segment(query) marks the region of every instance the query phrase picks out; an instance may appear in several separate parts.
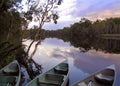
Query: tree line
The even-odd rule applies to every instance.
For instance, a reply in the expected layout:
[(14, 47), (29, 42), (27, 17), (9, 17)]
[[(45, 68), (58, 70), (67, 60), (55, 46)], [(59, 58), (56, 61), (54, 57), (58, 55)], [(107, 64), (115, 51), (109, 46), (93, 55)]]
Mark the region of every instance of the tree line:
[[(81, 37), (81, 39), (88, 38), (104, 37), (106, 36), (107, 37), (120, 37), (120, 18), (111, 18), (104, 20), (98, 20), (94, 21), (94, 22), (89, 20), (85, 18), (82, 18), (80, 21), (73, 24), (69, 27), (65, 27), (62, 29), (52, 30), (48, 30), (42, 29), (41, 33), (42, 31), (41, 35), (43, 38), (46, 37), (51, 37), (64, 38), (75, 39), (76, 37), (80, 39)], [(26, 35), (26, 37), (34, 36), (35, 32), (36, 34), (37, 28), (36, 26), (35, 29), (33, 29), (27, 30)]]
[(120, 18), (111, 18), (104, 20), (98, 20), (94, 21), (94, 22), (89, 20), (85, 18), (82, 18), (80, 21), (73, 24), (69, 27), (64, 27), (63, 29), (55, 30), (56, 31), (50, 30), (52, 31), (47, 31), (47, 32), (50, 36), (54, 36), (52, 35), (60, 37), (61, 36), (68, 36), (69, 34), (69, 37), (73, 38), (77, 37), (82, 38), (86, 37), (84, 38), (89, 38), (89, 37), (91, 38), (101, 36), (120, 36), (119, 33), (120, 35)]
[[(52, 37), (53, 38), (58, 38), (64, 40), (66, 42), (70, 42), (71, 44), (72, 45), (78, 48), (84, 52), (94, 48), (94, 49), (99, 50), (101, 49), (102, 50), (106, 52), (113, 53), (119, 53), (120, 51), (120, 40), (119, 42), (120, 36), (120, 18), (111, 18), (104, 20), (98, 20), (94, 21), (94, 22), (89, 20), (85, 18), (82, 18), (80, 21), (73, 24), (69, 27), (65, 27), (62, 29), (52, 30), (48, 30), (42, 29), (41, 32), (41, 36), (43, 41), (46, 38)], [(25, 39), (26, 38), (31, 36), (30, 40), (31, 38), (32, 40), (32, 36), (33, 36), (37, 28), (38, 27), (35, 27), (36, 29), (31, 29), (26, 31), (26, 35)], [(109, 40), (101, 39), (99, 38), (108, 38)], [(119, 40), (116, 40), (113, 39), (118, 39)], [(110, 40), (111, 39), (112, 39), (114, 40)]]

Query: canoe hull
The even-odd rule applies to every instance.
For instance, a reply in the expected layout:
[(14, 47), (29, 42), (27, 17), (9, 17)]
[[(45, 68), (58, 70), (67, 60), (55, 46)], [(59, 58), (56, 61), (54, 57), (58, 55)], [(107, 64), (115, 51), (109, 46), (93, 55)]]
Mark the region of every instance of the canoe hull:
[(67, 61), (65, 61), (57, 65), (43, 74), (42, 74), (38, 76), (30, 82), (26, 85), (28, 86), (39, 86), (37, 85), (44, 86), (67, 86), (69, 78), (69, 70)]
[(109, 66), (91, 75), (84, 79), (77, 82), (72, 85), (73, 86), (93, 86), (91, 85), (96, 86), (114, 86), (115, 79), (116, 77), (115, 67), (116, 66), (112, 65), (110, 66)]
[[(20, 66), (18, 62), (16, 61), (18, 60), (15, 60), (0, 70), (0, 84), (3, 85), (8, 84), (6, 86), (10, 84), (11, 86), (11, 82), (12, 84), (14, 81), (14, 86), (19, 86), (20, 85), (21, 75)], [(5, 81), (3, 80), (6, 79)]]
[(64, 82), (61, 86), (68, 86), (69, 84), (69, 72)]

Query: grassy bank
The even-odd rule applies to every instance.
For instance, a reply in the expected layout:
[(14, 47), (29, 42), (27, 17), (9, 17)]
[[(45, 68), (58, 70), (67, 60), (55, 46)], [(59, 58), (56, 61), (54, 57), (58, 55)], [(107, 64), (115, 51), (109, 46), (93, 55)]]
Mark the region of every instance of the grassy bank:
[(101, 37), (120, 37), (120, 34), (101, 34)]
[(116, 39), (120, 40), (120, 34), (102, 34), (100, 35), (99, 36), (99, 37), (109, 39)]

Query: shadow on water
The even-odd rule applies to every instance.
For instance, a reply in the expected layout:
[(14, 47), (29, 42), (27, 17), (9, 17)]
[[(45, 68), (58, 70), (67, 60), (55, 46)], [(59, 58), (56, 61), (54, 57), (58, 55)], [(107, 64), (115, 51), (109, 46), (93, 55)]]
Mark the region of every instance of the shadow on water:
[[(33, 79), (38, 75), (42, 73), (42, 66), (37, 63), (32, 59), (30, 59), (28, 60), (26, 56), (26, 55), (22, 55), (24, 54), (22, 52), (21, 55), (17, 55), (19, 56), (15, 59), (18, 61), (21, 66), (22, 77), (21, 80), (21, 86), (25, 86), (29, 81)], [(27, 53), (24, 53), (25, 54)]]

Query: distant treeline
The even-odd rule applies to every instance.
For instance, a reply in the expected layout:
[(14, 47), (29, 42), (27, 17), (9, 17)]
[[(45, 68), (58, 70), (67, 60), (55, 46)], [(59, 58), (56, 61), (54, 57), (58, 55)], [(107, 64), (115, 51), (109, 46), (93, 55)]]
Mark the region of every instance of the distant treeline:
[[(104, 20), (97, 20), (94, 22), (91, 21), (85, 18), (84, 18), (79, 22), (75, 23), (69, 27), (64, 27), (63, 29), (53, 30), (46, 30), (42, 29), (41, 32), (42, 33), (40, 37), (43, 39), (51, 37), (54, 38), (58, 38), (64, 40), (66, 42), (70, 42), (70, 44), (78, 48), (84, 52), (89, 50), (92, 49), (101, 50), (106, 52), (115, 53), (120, 53), (120, 39), (119, 41), (120, 37), (120, 18), (112, 18)], [(26, 31), (26, 33), (25, 38), (32, 39), (33, 39), (34, 36), (37, 30), (36, 30), (37, 28), (33, 29), (31, 29)], [(100, 38), (106, 38), (104, 39), (98, 39)], [(119, 40), (114, 40), (114, 38), (117, 39)], [(112, 41), (111, 39), (112, 37)], [(39, 41), (39, 38), (38, 39)]]
[(72, 38), (78, 37), (81, 38), (85, 38), (83, 37), (87, 38), (91, 38), (101, 36), (109, 36), (107, 35), (112, 36), (110, 35), (115, 36), (119, 36), (120, 38), (120, 18), (111, 18), (104, 20), (97, 20), (94, 22), (91, 21), (85, 18), (82, 18), (81, 21), (75, 23), (69, 27), (64, 27), (63, 29), (55, 30), (57, 31), (50, 30), (52, 31), (46, 31), (49, 36), (53, 36), (54, 38), (54, 36), (61, 37), (68, 36)]
[[(42, 32), (42, 37), (55, 37), (60, 38), (69, 37), (71, 40), (71, 38), (74, 39), (77, 37), (78, 38), (91, 38), (104, 36), (105, 38), (105, 36), (108, 37), (108, 36), (111, 37), (111, 36), (114, 37), (114, 36), (116, 37), (120, 37), (120, 18), (111, 18), (104, 20), (97, 20), (94, 22), (89, 20), (85, 18), (82, 18), (80, 21), (75, 23), (69, 27), (64, 27), (63, 29), (51, 30), (41, 30)], [(31, 29), (26, 31), (26, 37), (30, 37), (32, 38), (35, 34), (37, 30), (37, 26), (35, 29)]]

